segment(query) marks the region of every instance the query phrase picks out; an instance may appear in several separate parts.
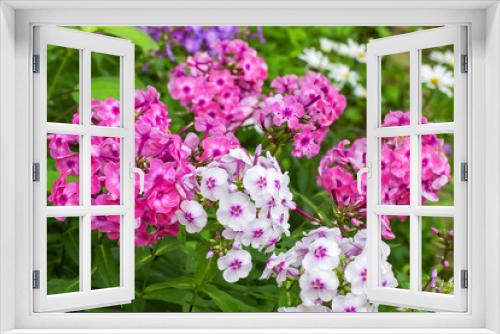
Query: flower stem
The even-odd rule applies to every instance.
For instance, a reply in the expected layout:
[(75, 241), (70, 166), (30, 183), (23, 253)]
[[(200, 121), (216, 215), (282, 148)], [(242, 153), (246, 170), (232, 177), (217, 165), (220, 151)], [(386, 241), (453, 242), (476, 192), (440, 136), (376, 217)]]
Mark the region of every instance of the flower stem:
[(300, 215), (306, 218), (319, 224), (321, 224), (321, 220), (317, 218), (312, 216), (300, 208), (301, 207), (296, 206), (295, 210), (294, 211), (298, 213)]

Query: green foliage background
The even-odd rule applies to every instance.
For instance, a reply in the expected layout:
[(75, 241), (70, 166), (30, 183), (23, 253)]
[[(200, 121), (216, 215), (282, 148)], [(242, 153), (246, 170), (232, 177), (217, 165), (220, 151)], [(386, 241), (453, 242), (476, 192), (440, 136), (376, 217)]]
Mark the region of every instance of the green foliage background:
[[(258, 280), (267, 256), (252, 251), (254, 267), (249, 277), (234, 284), (225, 283), (216, 267), (216, 258), (205, 259), (210, 243), (209, 227), (199, 234), (187, 235), (182, 229), (177, 237), (167, 237), (152, 247), (136, 247), (136, 295), (132, 304), (93, 310), (97, 312), (215, 312), (263, 312), (276, 311), (279, 306), (295, 306), (300, 304), (298, 284), (288, 282), (278, 289), (273, 279), (266, 281)], [(359, 43), (366, 43), (371, 39), (413, 31), (421, 28), (395, 27), (264, 27), (265, 44), (255, 40), (247, 40), (268, 63), (269, 76), (264, 92), (268, 92), (270, 81), (279, 75), (292, 74), (303, 75), (309, 68), (297, 57), (308, 47), (319, 48), (320, 36), (339, 42), (351, 39)], [(349, 85), (340, 90), (347, 98), (347, 109), (333, 125), (322, 147), (320, 154), (311, 159), (297, 159), (290, 156), (291, 145), (281, 147), (278, 153), (284, 170), (289, 170), (295, 200), (301, 208), (329, 223), (334, 218), (331, 198), (316, 185), (316, 172), (322, 155), (342, 139), (354, 140), (365, 136), (366, 122), (366, 100), (355, 96)], [(80, 27), (76, 29), (129, 39), (136, 44), (136, 89), (152, 85), (161, 93), (161, 100), (167, 104), (172, 122), (172, 132), (177, 132), (192, 120), (192, 116), (170, 97), (167, 90), (168, 73), (176, 65), (167, 58), (153, 57), (151, 52), (161, 47), (145, 33), (136, 27)], [(78, 291), (78, 218), (69, 218), (64, 222), (48, 221), (48, 272), (50, 293)], [(78, 53), (52, 46), (48, 53), (48, 121), (69, 123), (78, 105)], [(92, 243), (92, 288), (104, 288), (118, 285), (118, 245), (99, 232), (93, 230)], [(387, 108), (399, 110), (408, 104), (408, 62), (399, 56), (384, 62), (384, 77), (383, 100)], [(118, 63), (116, 58), (99, 55), (92, 55), (92, 99), (119, 98)], [(397, 239), (389, 242), (392, 252), (390, 260), (394, 267), (396, 276), (402, 288), (409, 286), (409, 223), (397, 220), (392, 223)], [(448, 221), (430, 218), (423, 228), (423, 251), (424, 282), (428, 281), (431, 269), (438, 265), (442, 246), (430, 231), (431, 225), (443, 228), (453, 228)], [(433, 120), (452, 120), (452, 101), (442, 93), (434, 91), (425, 93), (425, 113)], [(299, 216), (291, 213), (292, 236), (281, 241), (275, 252), (286, 251), (307, 231), (314, 228)], [(354, 60), (329, 52), (329, 60), (346, 64), (359, 73), (363, 85), (366, 78), (365, 65)], [(236, 134), (245, 147), (254, 148), (262, 139), (253, 128), (244, 128)], [(48, 157), (48, 187), (58, 177), (52, 158)], [(441, 204), (452, 204), (452, 185), (440, 192)], [(181, 47), (173, 47), (178, 61), (184, 61), (186, 53)], [(381, 306), (380, 311), (409, 311)], [(443, 277), (452, 278), (449, 269)], [(430, 62), (427, 55), (422, 61)], [(146, 64), (149, 70), (142, 71)], [(453, 138), (446, 138), (452, 144)], [(448, 292), (452, 285), (448, 282)]]

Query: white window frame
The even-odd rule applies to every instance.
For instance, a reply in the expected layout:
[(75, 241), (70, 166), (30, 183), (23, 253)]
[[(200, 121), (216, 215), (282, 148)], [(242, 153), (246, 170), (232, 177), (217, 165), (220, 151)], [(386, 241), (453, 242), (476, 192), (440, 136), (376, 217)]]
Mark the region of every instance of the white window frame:
[[(467, 289), (462, 286), (462, 271), (467, 272), (467, 180), (462, 180), (461, 163), (467, 163), (467, 85), (469, 72), (461, 70), (468, 67), (467, 58), (461, 58), (467, 55), (467, 26), (451, 25), (446, 27), (436, 28), (372, 40), (367, 47), (367, 161), (368, 171), (367, 194), (367, 237), (368, 265), (367, 292), (369, 300), (377, 303), (431, 310), (463, 312), (467, 310)], [(422, 82), (420, 76), (422, 50), (433, 48), (452, 45), (454, 54), (454, 70), (453, 117), (452, 121), (435, 123), (430, 120), (427, 124), (422, 124), (422, 99), (421, 92)], [(454, 244), (453, 265), (454, 291), (449, 294), (422, 291), (422, 249), (421, 240), (422, 230), (421, 217), (453, 217)], [(453, 142), (454, 166), (452, 166), (454, 202), (452, 206), (430, 206), (421, 204), (421, 135), (453, 134)], [(410, 285), (409, 289), (380, 287), (382, 242), (380, 217), (383, 215), (409, 216), (410, 246)], [(381, 149), (381, 141), (386, 137), (408, 136), (410, 143), (410, 203), (406, 205), (388, 205), (381, 203), (380, 159)], [(381, 97), (384, 88), (382, 76), (382, 57), (408, 52), (410, 62), (409, 69), (410, 125), (382, 127)]]
[[(0, 169), (0, 333), (104, 333), (119, 332), (136, 333), (159, 332), (172, 333), (191, 328), (190, 333), (235, 333), (354, 333), (500, 333), (500, 289), (500, 247), (498, 241), (500, 233), (500, 184), (499, 171), (500, 111), (500, 10), (496, 1), (350, 1), (297, 1), (283, 2), (279, 0), (226, 2), (214, 0), (210, 3), (191, 0), (180, 2), (136, 1), (24, 1), (8, 0), (0, 3), (0, 155), (2, 163)], [(114, 314), (36, 314), (32, 312), (31, 264), (33, 212), (30, 208), (32, 189), (31, 175), (32, 109), (29, 99), (31, 92), (31, 49), (30, 45), (32, 26), (37, 24), (114, 25), (157, 24), (176, 25), (201, 24), (271, 25), (421, 25), (466, 24), (470, 26), (471, 86), (468, 92), (469, 100), (468, 131), (471, 135), (468, 144), (470, 173), (468, 187), (470, 198), (468, 205), (469, 225), (468, 235), (470, 267), (468, 297), (468, 311), (463, 313), (409, 314)]]
[[(34, 184), (34, 246), (33, 267), (37, 277), (38, 288), (34, 289), (34, 299), (33, 304), (35, 312), (71, 311), (129, 303), (134, 297), (135, 268), (134, 259), (135, 242), (134, 191), (135, 132), (133, 115), (135, 66), (134, 61), (134, 45), (127, 40), (53, 26), (35, 26), (33, 40), (34, 52), (39, 58), (38, 73), (33, 73), (34, 140), (33, 144), (34, 160), (38, 167), (38, 180)], [(79, 55), (80, 124), (55, 123), (47, 121), (47, 44), (77, 50)], [(79, 291), (69, 293), (47, 294), (47, 219), (52, 217), (79, 217)], [(48, 134), (70, 134), (79, 136), (79, 157), (80, 165), (79, 172), (80, 202), (78, 206), (47, 206), (47, 191), (51, 186), (47, 181), (47, 138)], [(91, 219), (93, 215), (120, 215), (120, 227), (119, 286), (100, 289), (91, 289)], [(119, 81), (120, 91), (120, 126), (115, 128), (91, 125), (91, 56), (94, 52), (118, 57), (120, 65)], [(120, 205), (92, 205), (90, 191), (91, 165), (91, 136), (112, 137), (120, 139)]]

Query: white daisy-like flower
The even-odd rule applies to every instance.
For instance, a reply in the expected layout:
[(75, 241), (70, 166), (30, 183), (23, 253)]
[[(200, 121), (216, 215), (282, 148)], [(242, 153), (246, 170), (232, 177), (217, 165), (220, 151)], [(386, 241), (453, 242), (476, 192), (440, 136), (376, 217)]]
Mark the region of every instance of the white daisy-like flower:
[(339, 295), (334, 298), (332, 302), (332, 312), (344, 312), (348, 313), (357, 312), (368, 312), (373, 310), (373, 306), (371, 306), (367, 299), (366, 295), (362, 294), (363, 295), (358, 295), (351, 293), (346, 294), (348, 295)]
[(453, 73), (443, 66), (441, 65), (431, 66), (427, 64), (423, 64), (421, 67), (421, 77), (422, 81), (425, 85), (431, 89), (437, 89), (450, 97), (454, 96), (452, 90), (454, 83)]
[(326, 69), (330, 63), (328, 58), (320, 51), (313, 48), (308, 48), (303, 50), (303, 54), (299, 55), (299, 59), (300, 59), (306, 63), (309, 67), (321, 70)]
[(223, 279), (232, 284), (242, 278), (246, 278), (249, 274), (252, 268), (251, 257), (250, 253), (244, 250), (236, 250), (234, 249), (229, 251), (226, 255), (219, 258), (217, 264), (219, 270), (223, 271)]
[(335, 268), (339, 265), (339, 256), (341, 251), (337, 243), (333, 239), (319, 238), (313, 242), (309, 245), (308, 252), (305, 256), (302, 263), (304, 269), (312, 271), (317, 270), (331, 270)]
[(320, 48), (322, 51), (327, 53), (338, 49), (339, 45), (339, 43), (338, 43), (326, 38), (321, 38), (320, 41)]
[(328, 76), (336, 82), (341, 88), (347, 83), (353, 86), (357, 85), (357, 80), (358, 82), (359, 77), (358, 73), (350, 70), (349, 66), (341, 63), (335, 63), (329, 65), (327, 69), (329, 72)]
[(366, 62), (366, 53), (367, 49), (365, 44), (359, 44), (355, 42), (351, 39), (348, 39), (346, 44), (338, 44), (336, 52), (340, 54), (347, 57), (355, 59), (359, 62), (364, 63)]
[(256, 209), (254, 204), (247, 195), (241, 192), (235, 192), (233, 193), (228, 193), (221, 197), (219, 203), (219, 207), (216, 213), (217, 219), (222, 225), (227, 226), (236, 231), (244, 231), (249, 223), (256, 218)]
[(184, 200), (180, 206), (180, 210), (176, 210), (176, 216), (180, 223), (185, 226), (187, 233), (195, 233), (199, 232), (206, 226), (207, 222), (207, 214), (203, 208), (203, 206), (197, 202), (193, 200)]
[(432, 51), (429, 56), (430, 59), (438, 63), (445, 64), (451, 66), (455, 65), (454, 64), (454, 54), (452, 51), (448, 50), (444, 52), (436, 51)]
[(330, 301), (335, 297), (339, 283), (338, 279), (335, 272), (318, 270), (319, 271), (307, 271), (299, 278), (299, 285), (301, 289), (300, 296), (304, 305), (311, 306), (321, 302)]
[(213, 201), (218, 200), (228, 192), (228, 173), (224, 169), (217, 167), (210, 167), (202, 170), (201, 174), (202, 178), (200, 188), (202, 196), (205, 198)]
[(361, 85), (358, 84), (354, 86), (353, 94), (357, 97), (360, 98), (366, 98), (367, 96), (366, 88)]

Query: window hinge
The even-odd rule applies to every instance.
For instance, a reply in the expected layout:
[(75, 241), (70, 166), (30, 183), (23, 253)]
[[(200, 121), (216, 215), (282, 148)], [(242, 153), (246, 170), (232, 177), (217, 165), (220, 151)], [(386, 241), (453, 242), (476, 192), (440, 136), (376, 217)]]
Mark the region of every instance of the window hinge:
[(461, 55), (461, 72), (464, 73), (468, 73), (468, 55), (464, 54), (465, 55)]
[(40, 55), (35, 54), (34, 56), (33, 54), (32, 65), (32, 69), (33, 73), (39, 73), (40, 71)]
[(468, 287), (468, 271), (466, 270), (462, 270), (461, 273), (461, 288), (463, 289), (467, 289)]
[(32, 281), (32, 285), (33, 289), (40, 289), (40, 271), (38, 270), (34, 270), (33, 273)]
[(464, 162), (462, 163), (461, 164), (461, 181), (468, 181), (468, 163)]
[(32, 178), (34, 182), (39, 182), (40, 180), (40, 164), (38, 163), (33, 163), (32, 172)]

